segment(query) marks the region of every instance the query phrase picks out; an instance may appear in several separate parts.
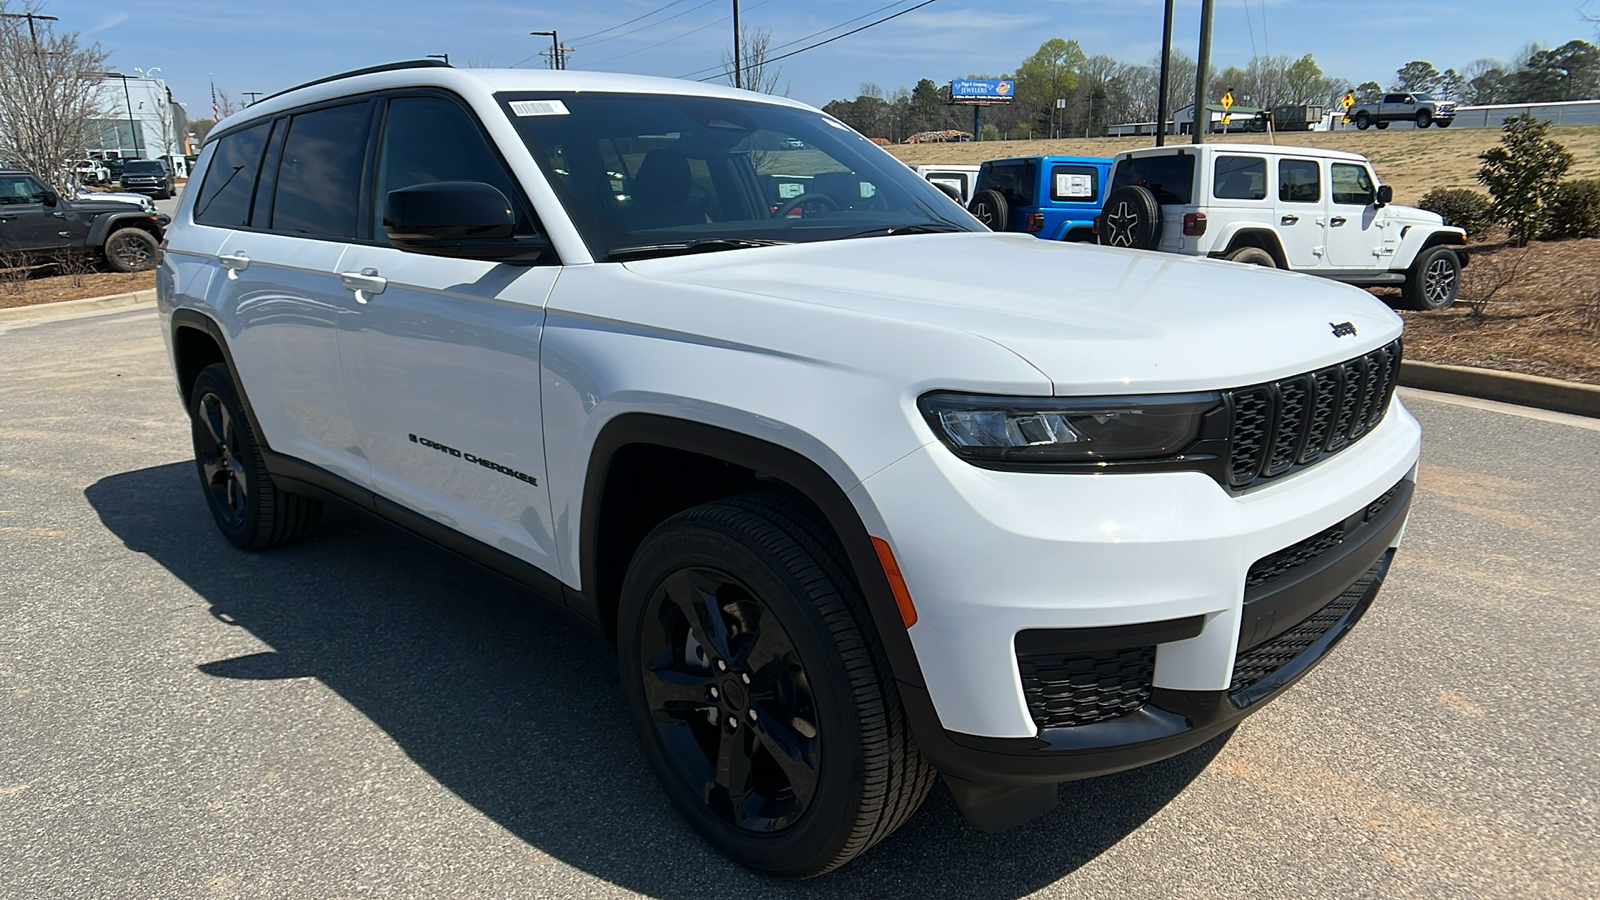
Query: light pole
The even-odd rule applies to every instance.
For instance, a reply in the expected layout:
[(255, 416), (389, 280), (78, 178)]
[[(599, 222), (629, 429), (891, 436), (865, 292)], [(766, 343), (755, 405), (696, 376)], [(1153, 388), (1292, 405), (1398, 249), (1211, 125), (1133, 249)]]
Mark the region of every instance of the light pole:
[(551, 63), (551, 68), (556, 70), (564, 69), (564, 61), (562, 57), (557, 31), (552, 30), (550, 31), (531, 31), (529, 35), (540, 36), (550, 36), (552, 40)]
[(140, 139), (139, 128), (135, 120), (131, 103), (131, 95), (127, 82), (132, 76), (114, 72), (104, 72), (103, 76), (121, 79), (123, 84), (130, 126), (134, 142), (134, 148), (138, 158), (143, 159), (143, 151)]
[(425, 58), (436, 59), (441, 59), (447, 67), (450, 65), (448, 52), (441, 54), (427, 54)]

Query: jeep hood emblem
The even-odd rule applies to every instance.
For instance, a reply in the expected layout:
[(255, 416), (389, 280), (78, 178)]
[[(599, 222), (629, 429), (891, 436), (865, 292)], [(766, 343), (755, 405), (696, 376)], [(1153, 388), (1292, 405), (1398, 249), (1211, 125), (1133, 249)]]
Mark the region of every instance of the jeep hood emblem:
[(1329, 323), (1332, 328), (1332, 332), (1335, 337), (1354, 336), (1358, 333), (1352, 322), (1347, 322), (1337, 323)]

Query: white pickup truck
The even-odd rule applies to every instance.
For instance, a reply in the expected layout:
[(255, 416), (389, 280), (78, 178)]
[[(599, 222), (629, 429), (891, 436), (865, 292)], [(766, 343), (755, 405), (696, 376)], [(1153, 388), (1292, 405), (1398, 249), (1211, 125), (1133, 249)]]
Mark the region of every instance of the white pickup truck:
[(1455, 101), (1433, 99), (1429, 94), (1422, 92), (1391, 92), (1383, 95), (1380, 102), (1355, 105), (1350, 111), (1349, 116), (1359, 130), (1365, 130), (1374, 124), (1379, 130), (1386, 129), (1392, 121), (1411, 121), (1420, 129), (1435, 125), (1442, 128), (1448, 127), (1454, 120), (1456, 109)]

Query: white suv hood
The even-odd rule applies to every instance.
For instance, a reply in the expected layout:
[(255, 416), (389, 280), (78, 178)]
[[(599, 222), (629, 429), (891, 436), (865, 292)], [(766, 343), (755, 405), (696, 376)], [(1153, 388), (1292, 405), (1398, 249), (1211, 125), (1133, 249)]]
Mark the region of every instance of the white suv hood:
[[(745, 292), (886, 318), (884, 340), (893, 340), (893, 321), (914, 321), (992, 341), (1013, 351), (1051, 379), (1058, 395), (1208, 390), (1242, 386), (1302, 372), (1352, 358), (1394, 339), (1401, 332), (1401, 319), (1368, 292), (1314, 277), (1176, 255), (1045, 241), (1024, 235), (965, 234), (880, 237), (729, 251), (627, 263), (628, 269), (642, 276), (674, 283)], [(1336, 336), (1333, 325), (1349, 322), (1357, 335)]]

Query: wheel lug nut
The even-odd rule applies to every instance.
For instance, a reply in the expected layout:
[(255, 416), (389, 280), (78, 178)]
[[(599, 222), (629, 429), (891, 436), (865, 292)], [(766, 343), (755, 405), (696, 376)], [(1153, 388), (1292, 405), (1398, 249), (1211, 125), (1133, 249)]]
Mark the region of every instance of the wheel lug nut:
[(752, 722), (756, 721), (758, 717), (756, 710), (753, 708), (748, 712), (749, 718)]
[(719, 659), (716, 664), (719, 671), (727, 671), (727, 666), (725, 662)]
[(717, 698), (719, 695), (719, 690), (714, 686), (709, 689), (710, 696), (713, 698)]
[(729, 726), (730, 731), (734, 731), (738, 729), (738, 719), (730, 717), (728, 720)]
[(747, 673), (742, 673), (741, 676), (743, 683), (747, 685), (751, 683), (751, 676)]

